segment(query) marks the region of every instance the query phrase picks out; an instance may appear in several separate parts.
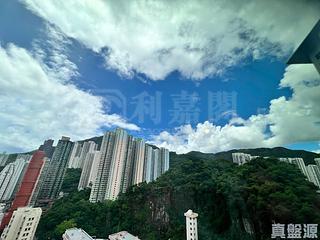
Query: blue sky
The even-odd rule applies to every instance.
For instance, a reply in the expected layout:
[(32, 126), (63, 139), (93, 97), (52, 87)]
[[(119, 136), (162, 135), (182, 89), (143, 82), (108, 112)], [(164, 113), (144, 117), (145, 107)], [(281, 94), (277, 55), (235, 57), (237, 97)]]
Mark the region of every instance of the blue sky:
[[(21, 151), (33, 149), (46, 138), (57, 138), (61, 135), (69, 135), (75, 140), (97, 135), (108, 129), (120, 126), (128, 129), (133, 135), (143, 137), (156, 144), (167, 147), (174, 151), (183, 152), (194, 150), (213, 152), (243, 147), (262, 147), (285, 146), (290, 148), (316, 151), (319, 149), (320, 129), (316, 121), (320, 116), (316, 108), (319, 77), (312, 66), (287, 67), (286, 61), (318, 19), (320, 5), (315, 1), (296, 1), (287, 8), (286, 2), (270, 4), (260, 1), (235, 1), (233, 7), (219, 0), (214, 4), (209, 1), (200, 2), (188, 1), (183, 8), (180, 1), (166, 2), (135, 2), (126, 5), (121, 1), (97, 1), (93, 4), (84, 0), (74, 4), (50, 1), (43, 2), (35, 0), (15, 1), (4, 0), (0, 4), (0, 40), (2, 55), (5, 63), (0, 70), (0, 86), (3, 90), (1, 101), (4, 107), (0, 112), (1, 125), (0, 151)], [(303, 4), (305, 17), (297, 20), (294, 30), (291, 23)], [(316, 81), (313, 89), (301, 85), (302, 81)], [(255, 12), (259, 9), (266, 9), (266, 14), (258, 19)], [(307, 123), (301, 134), (297, 128), (301, 127), (301, 118)], [(267, 20), (274, 13), (275, 18), (266, 23), (264, 16)], [(242, 10), (234, 17), (237, 5)], [(314, 96), (307, 100), (306, 96)]]

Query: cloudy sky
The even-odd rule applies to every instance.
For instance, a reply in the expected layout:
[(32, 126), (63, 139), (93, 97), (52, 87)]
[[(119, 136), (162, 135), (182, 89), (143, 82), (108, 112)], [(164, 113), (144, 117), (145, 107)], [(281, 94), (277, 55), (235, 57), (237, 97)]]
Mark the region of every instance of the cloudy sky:
[(0, 8), (0, 151), (16, 152), (35, 149), (46, 138), (58, 139), (62, 135), (70, 136), (74, 141), (99, 135), (105, 131), (117, 127), (125, 128), (135, 136), (141, 136), (158, 145), (180, 153), (196, 150), (206, 152), (214, 152), (238, 148), (285, 146), (293, 149), (320, 150), (320, 81), (318, 73), (312, 65), (286, 65), (287, 60), (320, 18), (320, 2), (316, 0), (237, 0), (231, 1), (215, 0), (201, 1), (175, 0), (171, 1), (117, 0), (113, 1), (93, 0), (1, 0)]

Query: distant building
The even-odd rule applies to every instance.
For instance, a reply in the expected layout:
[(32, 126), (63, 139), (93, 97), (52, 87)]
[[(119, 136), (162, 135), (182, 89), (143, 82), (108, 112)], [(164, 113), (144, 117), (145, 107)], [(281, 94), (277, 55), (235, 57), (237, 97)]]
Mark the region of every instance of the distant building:
[(0, 222), (1, 222), (3, 218), (6, 211), (7, 205), (4, 203), (0, 203)]
[(1, 240), (33, 240), (42, 212), (41, 208), (37, 208), (23, 207), (24, 208), (19, 208), (15, 211), (14, 212), (8, 225), (4, 230), (1, 236)]
[(112, 156), (110, 169), (109, 176), (107, 184), (106, 199), (113, 200), (115, 200), (121, 191), (122, 182), (123, 178), (123, 173), (125, 169), (126, 159), (127, 154), (128, 136), (127, 132), (125, 130), (118, 128), (115, 132), (115, 136), (113, 152)]
[(45, 176), (42, 177), (43, 181), (41, 188), (39, 192), (37, 201), (36, 206), (45, 206), (50, 203), (59, 196), (59, 194), (64, 176), (66, 171), (67, 166), (69, 157), (74, 143), (70, 141), (70, 138), (66, 137), (62, 137), (58, 142), (54, 152), (47, 169)]
[(198, 214), (193, 212), (192, 210), (188, 210), (184, 215), (186, 218), (186, 232), (187, 240), (198, 240), (197, 220)]
[(140, 240), (139, 238), (131, 234), (126, 231), (123, 231), (109, 235), (109, 240)]
[(89, 202), (95, 202), (102, 201), (106, 199), (106, 194), (108, 181), (112, 157), (115, 138), (115, 133), (113, 132), (106, 132), (103, 138), (100, 151), (100, 160), (98, 166), (98, 170), (97, 175), (92, 187), (89, 200), (91, 201)]
[(90, 197), (90, 202), (96, 202), (106, 200), (114, 200), (118, 197), (119, 193), (124, 193), (131, 186), (145, 181), (149, 182), (154, 180), (169, 169), (169, 151), (164, 148), (160, 149), (145, 143), (144, 139), (136, 139), (128, 134), (125, 130), (119, 128), (114, 132), (106, 132), (103, 138), (97, 161), (96, 166), (91, 168), (90, 176), (95, 176), (92, 186)]
[(50, 139), (47, 140), (46, 139), (42, 145), (41, 144), (38, 150), (43, 151), (46, 155), (46, 157), (51, 158), (53, 154), (54, 150), (53, 144), (54, 142), (54, 140)]
[(291, 57), (288, 62), (288, 64), (302, 64), (313, 63), (320, 75), (320, 20), (319, 20), (314, 27)]
[(137, 184), (143, 182), (144, 173), (144, 169), (145, 165), (144, 166), (145, 160), (145, 141), (142, 139), (136, 139), (135, 142), (135, 161), (134, 175), (133, 184)]
[(279, 158), (280, 161), (285, 162), (296, 165), (304, 175), (308, 178), (308, 174), (307, 169), (305, 165), (304, 160), (301, 158)]
[(5, 166), (3, 170), (0, 173), (0, 201), (6, 201), (11, 200), (14, 194), (17, 189), (17, 187), (22, 179), (25, 169), (27, 165), (27, 161), (29, 160), (29, 155), (25, 156), (19, 155), (16, 160), (16, 161)]
[(320, 158), (315, 158), (314, 160), (317, 166), (320, 168)]
[(1, 167), (5, 166), (9, 156), (9, 154), (7, 154), (4, 152), (5, 153), (0, 153), (0, 167)]
[(0, 230), (2, 230), (7, 226), (14, 211), (18, 208), (28, 206), (30, 202), (33, 193), (38, 181), (45, 159), (44, 159), (46, 155), (43, 151), (36, 151), (33, 155), (31, 160), (27, 167), (26, 171), (21, 182), (19, 189), (15, 196), (10, 208), (9, 209), (2, 220), (0, 227)]
[(252, 156), (249, 154), (239, 152), (237, 153), (232, 153), (232, 158), (233, 162), (239, 165), (241, 165), (248, 162), (252, 159)]
[(95, 158), (96, 151), (98, 146), (92, 141), (88, 141), (90, 142), (85, 142), (83, 148), (83, 152), (84, 152), (82, 157), (84, 158), (82, 170), (78, 187), (78, 190), (81, 190), (88, 187), (89, 185), (89, 180), (91, 171)]
[(81, 153), (82, 149), (82, 143), (80, 142), (75, 142), (73, 146), (72, 151), (69, 158), (68, 164), (68, 168), (80, 168), (81, 165), (80, 158)]
[(320, 170), (318, 166), (316, 165), (309, 164), (306, 168), (307, 168), (308, 176), (309, 181), (313, 183), (318, 187), (320, 188)]
[(78, 228), (71, 228), (66, 230), (62, 237), (63, 239), (64, 240), (93, 240), (93, 238), (87, 233), (82, 229)]

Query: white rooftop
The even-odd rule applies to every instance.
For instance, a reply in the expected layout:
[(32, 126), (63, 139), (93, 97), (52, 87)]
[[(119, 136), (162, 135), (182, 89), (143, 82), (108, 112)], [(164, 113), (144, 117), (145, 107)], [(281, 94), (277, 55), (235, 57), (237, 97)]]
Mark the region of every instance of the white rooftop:
[(109, 235), (109, 239), (112, 240), (140, 240), (139, 238), (134, 236), (126, 231), (123, 231)]
[(190, 209), (185, 213), (184, 212), (184, 216), (192, 218), (197, 218), (198, 216), (198, 214), (194, 212)]
[(69, 228), (71, 229), (67, 229), (63, 235), (63, 239), (70, 240), (93, 240), (93, 238), (82, 229), (78, 228)]

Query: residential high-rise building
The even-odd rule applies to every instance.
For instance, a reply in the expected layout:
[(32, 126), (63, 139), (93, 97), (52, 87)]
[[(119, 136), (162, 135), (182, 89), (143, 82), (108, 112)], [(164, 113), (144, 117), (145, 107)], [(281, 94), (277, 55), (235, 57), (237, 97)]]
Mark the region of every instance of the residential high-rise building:
[(154, 172), (153, 176), (153, 180), (157, 179), (161, 174), (161, 162), (160, 153), (160, 149), (154, 149), (153, 152), (153, 157), (154, 167), (153, 172)]
[(153, 178), (154, 174), (154, 169), (153, 171), (154, 165), (153, 150), (152, 146), (148, 145), (146, 145), (145, 150), (145, 165), (144, 180), (148, 183), (154, 180)]
[(134, 140), (132, 136), (128, 135), (127, 152), (125, 164), (125, 167), (123, 175), (121, 190), (122, 193), (126, 192), (127, 189), (132, 185), (133, 177), (133, 170), (135, 162), (135, 146), (136, 142)]
[(104, 135), (99, 155), (99, 160), (98, 167), (92, 168), (91, 172), (95, 170), (96, 176), (92, 188), (90, 196), (90, 201), (93, 202), (102, 201), (108, 199), (114, 201), (121, 192), (125, 193), (130, 185), (138, 184), (144, 181), (150, 182), (154, 180), (169, 169), (169, 151), (163, 148), (162, 150), (147, 144), (141, 139), (135, 139), (122, 129), (118, 129), (114, 132), (108, 132)]
[(0, 176), (0, 200), (2, 201), (6, 201), (11, 200), (21, 180), (28, 162), (25, 160), (30, 158), (24, 157), (20, 157), (15, 160), (16, 161), (5, 166), (5, 168), (1, 171)]
[(66, 230), (62, 237), (63, 239), (64, 240), (93, 240), (93, 238), (87, 233), (82, 229), (78, 228), (71, 228)]
[(0, 222), (1, 222), (5, 214), (7, 208), (7, 204), (3, 203), (0, 203)]
[(320, 188), (320, 168), (316, 165), (310, 164), (306, 166), (307, 170), (308, 176), (309, 181), (315, 184), (316, 186)]
[(37, 208), (23, 207), (24, 208), (19, 208), (15, 211), (14, 212), (8, 225), (4, 230), (1, 236), (1, 240), (33, 240), (42, 212), (41, 208)]
[(306, 177), (307, 175), (307, 170), (304, 162), (302, 158), (290, 158), (282, 157), (277, 159), (281, 160), (280, 161), (292, 164), (295, 164)]
[(92, 189), (91, 188), (90, 198), (89, 198), (91, 202), (95, 202), (102, 201), (106, 199), (106, 194), (108, 181), (112, 157), (113, 155), (113, 150), (115, 139), (115, 133), (111, 132), (106, 132), (103, 138), (100, 151), (100, 158), (98, 166), (98, 169), (95, 181), (94, 181)]
[(127, 132), (122, 129), (118, 128), (115, 132), (115, 140), (111, 162), (106, 194), (106, 199), (113, 200), (115, 200), (120, 192), (121, 192), (122, 178), (125, 168), (126, 159), (127, 153), (128, 140), (128, 136)]
[(188, 210), (184, 215), (186, 218), (186, 232), (187, 240), (198, 240), (197, 220), (198, 214), (193, 212), (192, 210)]
[(160, 148), (160, 152), (161, 164), (161, 174), (162, 174), (168, 170), (169, 170), (169, 150), (164, 148)]
[(0, 153), (0, 167), (1, 167), (5, 166), (9, 156), (9, 154), (7, 154), (4, 152), (5, 153)]
[(236, 153), (232, 153), (232, 156), (233, 162), (239, 165), (241, 165), (250, 161), (251, 159), (251, 155), (249, 154), (238, 152)]
[(34, 189), (33, 193), (29, 202), (29, 206), (34, 207), (36, 204), (41, 188), (44, 183), (50, 162), (50, 159), (46, 157), (45, 156), (44, 161), (40, 174), (38, 178), (38, 180), (34, 188)]
[(63, 137), (59, 140), (49, 164), (45, 177), (43, 179), (43, 183), (41, 187), (40, 191), (38, 195), (37, 205), (41, 206), (43, 204), (45, 205), (49, 203), (53, 200), (58, 197), (66, 170), (68, 162), (69, 157), (74, 143), (69, 140), (71, 139), (67, 137)]
[(95, 151), (94, 154), (94, 156), (90, 172), (88, 183), (87, 187), (93, 188), (92, 187), (93, 185), (98, 173), (98, 169), (100, 160), (100, 151)]
[(123, 231), (109, 235), (109, 240), (141, 240), (138, 237), (134, 236), (126, 231)]
[(68, 163), (68, 168), (80, 168), (80, 157), (82, 149), (82, 143), (80, 142), (75, 142), (73, 146), (72, 151), (69, 158)]
[(143, 182), (144, 178), (145, 159), (145, 141), (142, 139), (136, 139), (135, 142), (135, 148), (134, 153), (135, 151), (134, 164), (134, 173), (133, 184), (137, 184)]
[(320, 158), (315, 158), (314, 160), (317, 166), (320, 168)]
[(43, 151), (46, 155), (46, 157), (51, 158), (53, 154), (54, 150), (53, 144), (54, 142), (54, 140), (50, 139), (47, 140), (46, 139), (42, 145), (41, 144), (38, 150)]
[(92, 166), (92, 165), (94, 161), (95, 153), (98, 145), (91, 141), (83, 143), (83, 147), (82, 152), (83, 152), (81, 157), (84, 158), (82, 170), (78, 186), (78, 190), (81, 190), (89, 186), (89, 179)]
[(3, 230), (7, 224), (8, 224), (13, 213), (17, 208), (28, 206), (30, 202), (32, 194), (34, 193), (35, 186), (37, 185), (38, 179), (44, 163), (45, 153), (42, 151), (36, 151), (33, 155), (31, 160), (27, 167), (26, 171), (21, 182), (19, 189), (15, 196), (11, 206), (10, 208), (5, 215), (1, 223), (0, 230)]

